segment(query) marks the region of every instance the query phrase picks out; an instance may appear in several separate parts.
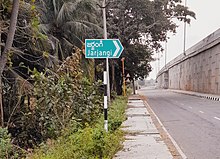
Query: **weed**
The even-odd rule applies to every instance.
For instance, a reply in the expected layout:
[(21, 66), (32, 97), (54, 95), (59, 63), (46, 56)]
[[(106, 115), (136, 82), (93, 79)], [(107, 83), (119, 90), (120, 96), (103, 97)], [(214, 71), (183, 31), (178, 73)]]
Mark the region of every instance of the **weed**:
[(103, 127), (104, 123), (103, 117), (99, 118), (95, 123), (90, 125), (86, 124), (86, 127), (78, 129), (78, 131), (72, 131), (70, 127), (59, 139), (51, 143), (53, 144), (48, 144), (41, 146), (41, 148), (36, 151), (34, 155), (28, 156), (32, 159), (71, 159), (100, 159), (100, 158), (104, 159), (108, 159), (113, 158), (114, 154), (121, 148), (121, 144), (123, 140), (123, 132), (119, 128), (121, 124), (125, 119), (125, 110), (127, 103), (127, 99), (123, 97), (117, 97), (110, 106), (109, 111), (109, 132), (106, 132)]

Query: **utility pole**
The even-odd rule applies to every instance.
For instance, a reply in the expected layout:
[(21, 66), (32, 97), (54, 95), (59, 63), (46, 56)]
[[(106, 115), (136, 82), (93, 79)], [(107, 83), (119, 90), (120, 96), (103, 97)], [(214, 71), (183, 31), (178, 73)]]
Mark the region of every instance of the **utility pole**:
[[(110, 91), (109, 74), (109, 61), (107, 57), (106, 60), (106, 71), (104, 71), (104, 82), (105, 88), (104, 105), (104, 129), (105, 129), (107, 133), (108, 131), (108, 102), (110, 102)], [(102, 7), (103, 11), (103, 23), (104, 35), (104, 39), (107, 39), (107, 34), (106, 17), (106, 1), (104, 0), (103, 1)], [(107, 98), (106, 100), (106, 96), (107, 94)]]
[(160, 70), (160, 52), (158, 52), (158, 73)]
[[(108, 133), (108, 105), (110, 102), (110, 89), (109, 70), (109, 62), (108, 58), (119, 58), (124, 48), (119, 40), (120, 39), (107, 39), (107, 35), (106, 16), (106, 0), (103, 0), (102, 5), (101, 7), (98, 3), (97, 5), (102, 9), (103, 13), (103, 27), (104, 39), (85, 39), (85, 57), (88, 58), (105, 58), (106, 60), (106, 68), (103, 74), (103, 78), (104, 96), (104, 128)], [(106, 54), (106, 52), (110, 52), (110, 54)]]
[(165, 66), (166, 68), (167, 60), (167, 40), (165, 43)]
[[(184, 56), (186, 56), (186, 52), (185, 54), (186, 48), (186, 20), (185, 22), (186, 18), (186, 14), (185, 16), (184, 25), (184, 37), (183, 48), (183, 52)], [(187, 5), (187, 0), (185, 0), (185, 8)]]
[[(107, 32), (106, 17), (106, 0), (103, 0), (102, 8), (103, 12), (103, 21), (104, 35), (104, 39), (107, 39)], [(110, 102), (110, 87), (109, 72), (109, 60), (110, 59), (106, 58), (106, 65), (107, 79), (107, 92), (108, 102)]]

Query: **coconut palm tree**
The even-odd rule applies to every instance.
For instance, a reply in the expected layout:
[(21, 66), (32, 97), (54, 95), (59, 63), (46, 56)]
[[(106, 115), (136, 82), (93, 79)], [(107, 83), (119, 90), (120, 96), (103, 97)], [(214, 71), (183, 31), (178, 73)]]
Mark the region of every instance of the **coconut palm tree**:
[[(22, 1), (20, 7), (14, 40), (13, 39), (13, 44), (7, 64), (7, 69), (4, 71), (3, 90), (8, 90), (3, 92), (5, 107), (7, 104), (7, 109), (5, 109), (6, 121), (10, 118), (9, 115), (13, 114), (15, 106), (18, 100), (15, 96), (23, 97), (28, 92), (25, 85), (25, 89), (21, 89), (19, 85), (28, 84), (30, 86), (30, 81), (26, 80), (30, 78), (30, 74), (29, 70), (33, 70), (35, 67), (39, 71), (43, 71), (47, 68), (53, 68), (53, 66), (57, 64), (56, 60), (62, 61), (73, 53), (75, 47), (81, 47), (85, 38), (93, 37), (97, 37), (102, 29), (98, 26), (100, 21), (98, 17), (99, 9), (96, 4), (96, 0), (44, 0), (39, 0), (35, 3), (27, 1)], [(83, 69), (88, 74), (93, 71), (89, 70), (92, 68), (93, 62), (85, 59), (83, 61)], [(2, 19), (7, 27), (7, 22), (10, 16), (7, 12), (7, 8), (0, 12), (3, 13), (5, 19)], [(4, 44), (8, 32), (6, 28), (5, 30), (1, 31), (1, 38)], [(36, 12), (34, 8), (36, 5), (38, 12)], [(8, 8), (11, 6), (8, 0)], [(45, 34), (40, 34), (39, 30), (43, 32)]]
[(65, 58), (69, 56), (73, 51), (72, 49), (75, 47), (81, 48), (83, 44), (85, 38), (97, 37), (102, 31), (99, 25), (100, 24), (99, 13), (99, 9), (97, 5), (98, 0), (47, 0), (39, 2), (40, 6), (39, 11), (41, 14), (41, 21), (40, 28), (42, 32), (46, 33), (51, 41), (54, 48), (55, 54), (61, 62)]

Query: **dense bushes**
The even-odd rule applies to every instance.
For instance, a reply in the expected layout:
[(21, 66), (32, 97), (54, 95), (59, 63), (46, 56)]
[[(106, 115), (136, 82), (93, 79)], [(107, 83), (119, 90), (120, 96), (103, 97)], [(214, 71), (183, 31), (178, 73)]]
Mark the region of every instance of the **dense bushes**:
[(11, 137), (6, 128), (0, 128), (0, 158), (3, 159), (9, 159), (7, 158), (18, 159), (22, 157), (20, 156), (24, 156), (26, 154), (25, 150), (22, 149), (16, 146), (11, 143)]
[[(32, 78), (34, 82), (34, 87), (32, 92), (29, 96), (29, 102), (24, 102), (24, 106), (20, 107), (20, 111), (11, 117), (14, 125), (9, 127), (10, 133), (13, 136), (8, 135), (7, 129), (3, 129), (2, 134), (0, 137), (0, 150), (3, 158), (20, 158), (29, 153), (30, 158), (46, 158), (57, 159), (61, 157), (65, 159), (92, 158), (111, 158), (120, 147), (120, 143), (123, 138), (123, 133), (118, 128), (124, 119), (125, 119), (124, 112), (126, 104), (126, 99), (121, 97), (114, 100), (109, 110), (109, 131), (107, 134), (103, 128), (104, 122), (102, 115), (103, 105), (103, 93), (100, 84), (102, 83), (91, 82), (82, 76), (81, 68), (79, 69), (80, 61), (75, 57), (66, 60), (60, 68), (56, 72), (46, 71), (42, 74), (34, 69), (32, 72)], [(39, 145), (40, 147), (34, 155), (31, 154)]]
[(5, 157), (7, 158), (9, 155), (10, 154), (12, 153), (13, 145), (12, 147), (10, 136), (8, 133), (7, 129), (1, 128), (0, 129), (0, 158), (4, 158)]
[(28, 97), (24, 96), (17, 111), (12, 115), (10, 124), (8, 128), (12, 136), (13, 143), (25, 149), (33, 148), (48, 139), (56, 139), (61, 133), (66, 128), (76, 121), (82, 126), (86, 123), (90, 123), (99, 117), (100, 113), (102, 110), (102, 91), (100, 91), (100, 82), (92, 82), (83, 76), (83, 73), (81, 69), (81, 52), (78, 49), (71, 57), (67, 58), (57, 70), (57, 71), (46, 70), (44, 72), (38, 72), (36, 69), (30, 70), (32, 81), (34, 81), (34, 86)]
[(58, 140), (54, 141), (50, 141), (49, 143), (42, 145), (40, 149), (33, 155), (28, 156), (32, 159), (61, 159), (59, 158), (66, 159), (79, 159), (88, 158), (92, 159), (101, 158), (112, 158), (117, 151), (121, 148), (121, 142), (123, 139), (123, 135), (122, 131), (118, 129), (120, 125), (125, 118), (125, 114), (124, 113), (126, 105), (127, 99), (122, 97), (117, 99), (111, 104), (109, 112), (109, 131), (110, 132), (106, 133), (103, 127), (104, 124), (103, 117), (99, 118), (96, 123), (92, 124), (86, 124), (84, 128), (81, 128), (77, 130), (73, 127), (69, 128)]
[[(95, 37), (100, 34), (98, 31), (99, 17), (96, 17), (96, 11), (92, 8), (93, 2), (87, 1), (60, 2), (59, 0), (48, 3), (41, 1), (27, 1), (25, 0), (20, 3), (20, 7), (15, 36), (13, 42), (13, 46), (8, 57), (8, 62), (3, 74), (1, 83), (2, 87), (4, 113), (2, 117), (5, 129), (0, 129), (0, 158), (22, 158), (25, 153), (32, 152), (34, 148), (38, 147), (44, 143), (49, 143), (58, 139), (62, 135), (67, 136), (85, 134), (83, 133), (90, 132), (92, 136), (88, 136), (88, 141), (90, 138), (98, 140), (90, 147), (95, 147), (94, 151), (89, 149), (88, 153), (93, 152), (102, 156), (101, 150), (102, 145), (99, 145), (99, 139), (107, 140), (107, 136), (111, 135), (104, 132), (103, 128), (94, 126), (102, 113), (102, 107), (103, 93), (99, 82), (94, 82), (94, 60), (89, 60), (82, 57), (83, 53), (79, 50), (75, 48), (76, 44), (80, 49), (83, 44), (83, 37)], [(0, 36), (1, 42), (5, 43), (7, 39), (10, 14), (12, 5), (11, 1), (5, 0), (0, 6), (2, 31)], [(76, 27), (69, 28), (69, 24), (65, 28), (62, 24), (68, 24), (65, 22), (71, 22), (71, 26), (75, 24), (79, 27), (79, 31)], [(73, 8), (67, 12), (63, 10), (70, 8), (64, 6), (72, 4)], [(111, 132), (115, 132), (118, 123), (113, 127)], [(52, 15), (60, 17), (50, 19)], [(59, 23), (52, 20), (60, 19)], [(83, 7), (83, 13), (79, 12)], [(94, 12), (91, 15), (91, 8)], [(81, 14), (71, 14), (74, 12)], [(58, 11), (60, 14), (53, 13)]]

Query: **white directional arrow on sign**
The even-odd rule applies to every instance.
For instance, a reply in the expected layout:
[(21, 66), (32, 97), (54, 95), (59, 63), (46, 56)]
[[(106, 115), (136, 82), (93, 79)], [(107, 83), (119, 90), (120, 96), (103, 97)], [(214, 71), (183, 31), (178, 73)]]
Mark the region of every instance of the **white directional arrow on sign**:
[(113, 41), (114, 44), (116, 48), (115, 53), (114, 51), (113, 57), (117, 57), (118, 54), (120, 50), (120, 46), (118, 45), (117, 41)]

